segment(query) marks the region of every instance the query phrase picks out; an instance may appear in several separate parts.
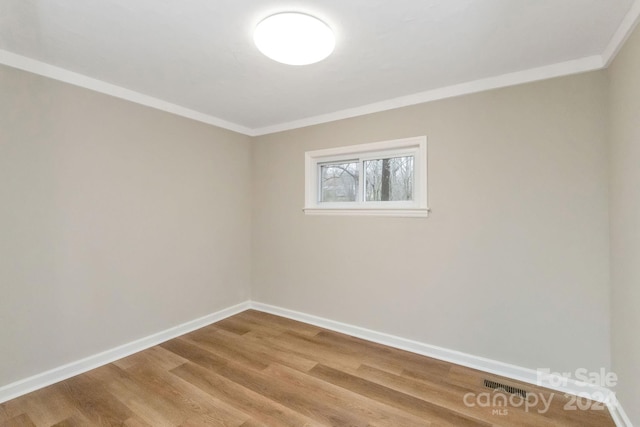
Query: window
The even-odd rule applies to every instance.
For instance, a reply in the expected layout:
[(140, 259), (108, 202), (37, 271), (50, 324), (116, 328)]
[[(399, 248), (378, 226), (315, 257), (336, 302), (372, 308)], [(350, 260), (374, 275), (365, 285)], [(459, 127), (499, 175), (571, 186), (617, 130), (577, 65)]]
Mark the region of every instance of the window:
[(428, 216), (427, 197), (427, 174), (426, 136), (314, 151), (305, 153), (305, 214), (338, 215), (377, 215), (423, 217)]

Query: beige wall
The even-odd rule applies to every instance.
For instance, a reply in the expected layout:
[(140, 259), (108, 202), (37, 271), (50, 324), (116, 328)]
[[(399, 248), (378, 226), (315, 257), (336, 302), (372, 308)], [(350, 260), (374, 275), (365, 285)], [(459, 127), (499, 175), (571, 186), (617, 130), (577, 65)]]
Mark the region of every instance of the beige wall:
[(0, 67), (0, 286), (0, 386), (131, 341), (244, 301), (249, 298), (250, 230), (250, 138), (117, 99), (5, 67)]
[(640, 29), (637, 28), (622, 50), (609, 70), (611, 102), (610, 110), (611, 118), (611, 176), (610, 180), (611, 190), (610, 209), (611, 227), (612, 328), (613, 346), (613, 368), (620, 378), (617, 394), (635, 425), (640, 425), (640, 324)]
[[(451, 99), (256, 138), (253, 153), (253, 256), (252, 293), (255, 300), (526, 367), (564, 370), (608, 368), (610, 363), (607, 168), (607, 81), (605, 72), (596, 72)], [(433, 211), (429, 219), (305, 216), (302, 211), (304, 199), (304, 152), (308, 150), (416, 136), (428, 136), (429, 172), (429, 204)]]
[[(0, 340), (3, 344), (0, 386), (99, 352), (249, 299), (260, 301), (522, 366), (560, 370), (609, 368), (609, 246), (607, 138), (608, 97), (606, 72), (590, 73), (430, 103), (252, 139), (244, 136), (5, 67), (0, 67), (0, 293)], [(407, 137), (425, 134), (429, 140), (429, 200), (433, 213), (429, 219), (304, 216), (301, 210), (304, 199), (304, 152), (308, 150)], [(638, 207), (631, 194), (638, 170), (623, 165), (633, 160), (631, 140), (638, 138), (629, 106), (639, 98), (627, 95), (634, 83), (628, 47), (611, 71), (613, 112), (612, 193), (613, 272), (624, 276), (614, 294), (614, 322), (638, 321), (631, 308), (633, 264), (638, 248), (622, 238), (639, 229), (628, 209)], [(618, 374), (638, 377), (631, 331), (637, 328), (613, 327)], [(616, 265), (617, 253), (628, 254), (627, 263)], [(633, 384), (621, 388), (634, 402)]]

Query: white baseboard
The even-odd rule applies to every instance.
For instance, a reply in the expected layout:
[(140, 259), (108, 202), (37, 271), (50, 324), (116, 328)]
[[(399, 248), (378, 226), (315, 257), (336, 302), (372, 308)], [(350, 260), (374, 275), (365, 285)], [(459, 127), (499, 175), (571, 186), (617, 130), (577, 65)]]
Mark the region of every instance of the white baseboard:
[(244, 302), (208, 315), (182, 324), (137, 340), (65, 365), (50, 370), (4, 386), (0, 387), (0, 403), (7, 401), (28, 393), (94, 369), (179, 336), (216, 322), (246, 310), (250, 308), (250, 301)]
[(385, 345), (482, 371), (561, 392), (579, 396), (583, 396), (596, 401), (605, 403), (610, 410), (617, 427), (633, 427), (612, 391), (606, 388), (580, 382), (573, 379), (567, 379), (549, 375), (541, 376), (536, 370), (502, 362), (399, 337), (363, 328), (280, 307), (252, 301), (251, 308), (260, 311), (288, 318)]
[(106, 351), (33, 376), (4, 386), (0, 387), (0, 403), (4, 402), (96, 368), (224, 319), (248, 309), (252, 309), (288, 318), (385, 345), (516, 380), (545, 387), (554, 390), (575, 395), (584, 396), (607, 404), (617, 427), (634, 427), (611, 390), (571, 380), (559, 387), (555, 377), (541, 378), (535, 370), (501, 362), (411, 340), (324, 318), (254, 301), (246, 301), (233, 306)]
[(633, 424), (624, 410), (622, 406), (618, 400), (614, 398), (612, 401), (607, 403), (607, 406), (615, 423), (617, 427), (633, 427)]

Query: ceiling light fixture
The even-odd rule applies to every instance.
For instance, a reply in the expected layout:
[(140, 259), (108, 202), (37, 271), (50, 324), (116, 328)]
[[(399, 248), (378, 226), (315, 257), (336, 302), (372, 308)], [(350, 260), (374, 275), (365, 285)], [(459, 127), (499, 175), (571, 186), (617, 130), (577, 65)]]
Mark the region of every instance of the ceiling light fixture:
[(292, 65), (307, 65), (321, 61), (331, 54), (335, 46), (335, 37), (330, 27), (319, 19), (306, 14), (294, 12), (286, 12), (269, 16), (259, 23), (254, 32), (254, 41), (258, 49), (269, 58), (282, 63)]

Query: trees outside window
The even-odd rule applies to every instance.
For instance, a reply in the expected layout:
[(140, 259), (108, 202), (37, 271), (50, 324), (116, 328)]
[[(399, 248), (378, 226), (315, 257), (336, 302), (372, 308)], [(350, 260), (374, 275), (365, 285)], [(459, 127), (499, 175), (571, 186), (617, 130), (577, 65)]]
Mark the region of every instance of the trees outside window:
[(426, 155), (426, 136), (406, 139), (312, 151), (305, 153), (305, 214), (357, 215), (428, 216), (427, 206)]

